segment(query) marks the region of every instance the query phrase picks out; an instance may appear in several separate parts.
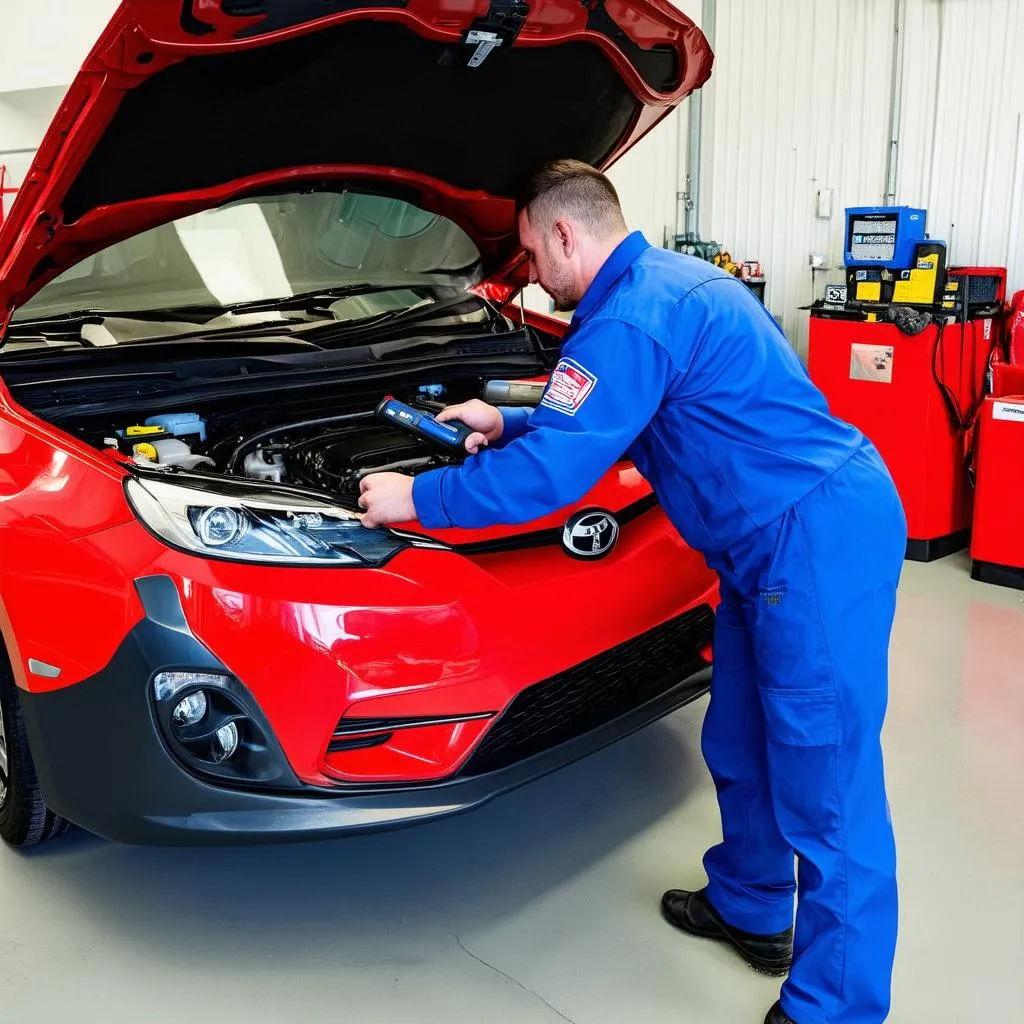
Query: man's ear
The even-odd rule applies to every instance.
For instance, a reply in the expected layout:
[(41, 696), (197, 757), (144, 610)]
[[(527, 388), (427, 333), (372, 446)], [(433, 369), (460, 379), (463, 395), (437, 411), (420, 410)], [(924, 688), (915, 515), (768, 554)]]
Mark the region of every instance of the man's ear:
[(558, 244), (561, 248), (565, 257), (569, 258), (574, 254), (577, 244), (577, 239), (575, 225), (569, 220), (559, 218), (554, 221), (553, 230)]

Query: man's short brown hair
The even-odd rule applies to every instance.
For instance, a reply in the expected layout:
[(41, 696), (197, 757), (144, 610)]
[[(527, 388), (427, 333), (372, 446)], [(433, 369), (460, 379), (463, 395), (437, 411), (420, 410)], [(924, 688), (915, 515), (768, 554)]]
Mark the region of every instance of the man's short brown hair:
[(562, 159), (546, 163), (531, 175), (517, 198), (517, 213), (526, 208), (531, 222), (538, 222), (545, 227), (561, 216), (569, 216), (597, 238), (625, 229), (625, 222), (616, 190), (608, 178), (594, 167), (577, 160)]

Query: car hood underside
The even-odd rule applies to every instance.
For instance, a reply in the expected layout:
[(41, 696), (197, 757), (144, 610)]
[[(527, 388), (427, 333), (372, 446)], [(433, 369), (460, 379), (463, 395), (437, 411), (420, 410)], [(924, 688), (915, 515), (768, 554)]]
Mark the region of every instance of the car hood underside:
[(569, 156), (605, 168), (710, 75), (712, 55), (698, 28), (665, 0), (478, 0), (382, 0), (375, 7), (344, 0), (125, 0), (70, 88), (0, 233), (0, 329), (13, 309), (63, 270), (97, 250), (143, 230), (252, 192), (343, 183), (393, 194), (452, 218), (474, 237), (489, 275), (516, 262), (513, 195), (525, 174), (545, 160)]

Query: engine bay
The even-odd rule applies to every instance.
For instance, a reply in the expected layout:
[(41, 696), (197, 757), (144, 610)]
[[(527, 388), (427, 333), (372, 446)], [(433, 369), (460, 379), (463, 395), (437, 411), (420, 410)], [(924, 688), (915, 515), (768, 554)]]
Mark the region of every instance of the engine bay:
[(357, 510), (361, 479), (370, 473), (389, 471), (412, 475), (462, 462), (466, 453), (411, 434), (384, 422), (375, 412), (378, 401), (391, 395), (418, 411), (435, 414), (447, 406), (483, 394), (481, 381), (462, 381), (450, 385), (434, 383), (377, 395), (367, 405), (335, 402), (333, 411), (324, 397), (310, 401), (303, 417), (275, 416), (259, 406), (240, 409), (229, 403), (146, 416), (115, 423), (78, 423), (77, 431), (87, 442), (149, 469), (232, 476), (308, 489), (329, 494), (339, 505)]
[[(263, 336), (248, 329), (225, 336), (179, 337), (107, 347), (19, 353), (4, 364), (3, 380), (16, 402), (29, 412), (115, 459), (154, 471), (242, 479), (316, 491), (342, 507), (357, 511), (361, 480), (369, 473), (389, 471), (414, 475), (464, 461), (465, 450), (400, 430), (377, 414), (378, 405), (390, 397), (420, 413), (436, 414), (446, 407), (478, 397), (496, 404), (536, 404), (508, 394), (525, 381), (545, 381), (557, 359), (561, 339), (536, 328), (524, 329), (488, 311), (486, 331), (477, 321), (453, 325), (448, 310), (439, 322), (377, 326), (332, 348), (273, 330)], [(498, 398), (487, 388), (496, 381), (513, 382)]]

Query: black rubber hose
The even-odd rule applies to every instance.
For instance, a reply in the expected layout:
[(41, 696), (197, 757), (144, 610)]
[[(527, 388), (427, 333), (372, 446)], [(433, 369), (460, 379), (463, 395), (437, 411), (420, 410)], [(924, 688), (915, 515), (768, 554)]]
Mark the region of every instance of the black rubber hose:
[(305, 420), (279, 425), (258, 432), (245, 439), (233, 450), (226, 463), (226, 472), (231, 473), (236, 472), (238, 460), (248, 449), (258, 444), (261, 440), (283, 432), (338, 423), (376, 419), (375, 412), (359, 412)]

